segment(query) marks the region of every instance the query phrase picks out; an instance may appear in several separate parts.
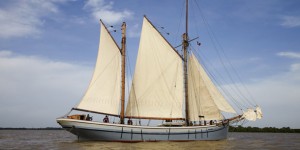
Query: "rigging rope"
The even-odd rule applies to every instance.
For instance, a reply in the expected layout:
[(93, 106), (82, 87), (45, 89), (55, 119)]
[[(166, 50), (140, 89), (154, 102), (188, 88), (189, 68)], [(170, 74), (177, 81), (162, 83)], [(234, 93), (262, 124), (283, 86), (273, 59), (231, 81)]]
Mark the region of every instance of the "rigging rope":
[[(253, 97), (250, 93), (248, 89), (246, 87), (244, 83), (241, 79), (239, 75), (228, 58), (224, 51), (224, 50), (221, 45), (218, 41), (212, 29), (208, 23), (206, 19), (201, 10), (201, 9), (198, 4), (197, 1), (195, 1), (196, 5), (199, 9), (200, 14), (204, 23), (207, 27), (208, 29), (207, 31), (211, 40), (213, 44), (214, 49), (215, 49), (222, 64), (225, 70), (225, 71), (233, 84), (234, 88), (237, 93), (237, 95), (240, 99), (245, 101), (247, 103), (251, 105), (249, 106), (255, 106), (256, 103)], [(220, 47), (225, 57), (228, 61), (230, 65), (230, 66), (234, 72), (235, 72), (237, 77), (238, 77), (239, 81), (248, 94), (252, 99), (254, 103), (254, 104), (243, 94), (237, 85), (234, 81), (233, 77), (229, 72), (229, 71), (224, 62), (224, 61), (221, 56), (219, 51), (220, 51), (217, 46), (217, 45)]]
[[(181, 27), (183, 20), (183, 16), (185, 7), (184, 3), (186, 2), (184, 1), (182, 1), (181, 13), (179, 22), (178, 27), (178, 29), (175, 38), (174, 36), (175, 40), (175, 43), (180, 43), (178, 41), (179, 37), (181, 37), (181, 35), (179, 35), (179, 31), (181, 28)], [(181, 42), (181, 38), (180, 39)]]
[[(232, 99), (230, 100), (240, 109), (244, 107), (244, 108), (248, 108), (246, 107), (234, 98), (231, 94), (227, 89), (222, 87), (223, 86), (219, 86), (225, 95)], [(218, 84), (219, 85), (222, 85), (218, 82), (224, 81), (228, 85), (229, 85), (223, 77), (223, 76), (219, 75), (221, 74), (216, 71), (220, 77), (221, 77), (223, 78), (219, 81), (216, 79), (216, 75), (214, 75), (211, 71), (210, 73), (204, 63), (203, 64), (205, 68), (204, 68), (209, 75), (210, 75), (214, 82)], [(201, 56), (195, 48), (191, 46), (194, 50), (196, 55), (201, 59)], [(206, 60), (204, 61), (209, 63), (207, 64), (210, 64), (207, 58)], [(231, 87), (233, 86), (228, 86), (233, 90), (234, 92), (234, 88)], [(197, 29), (197, 33), (201, 33), (198, 30), (198, 28), (195, 29)], [(199, 26), (197, 21), (196, 24), (198, 26)], [(193, 15), (195, 13), (192, 13), (192, 14)], [(214, 65), (209, 65), (212, 66)], [(214, 67), (209, 67), (212, 68)], [(193, 11), (193, 9), (191, 10)], [(195, 18), (194, 20), (196, 20)], [(205, 56), (204, 54), (203, 56)], [(202, 60), (204, 60), (203, 58)], [(216, 68), (215, 70), (217, 70)]]
[[(246, 108), (243, 104), (239, 103), (240, 102), (236, 100), (227, 89), (221, 86), (218, 87), (223, 91), (223, 93), (227, 95), (233, 103), (240, 109), (244, 107), (245, 108)], [(208, 67), (204, 64), (206, 63), (200, 63), (204, 66), (203, 67), (211, 78), (217, 85), (228, 84), (226, 81), (227, 80), (218, 80), (216, 79), (216, 75), (212, 72), (207, 69)], [(206, 59), (205, 55), (200, 55), (197, 50), (196, 51), (192, 45), (190, 47), (194, 49), (193, 51), (195, 55), (199, 58), (204, 61), (212, 67), (209, 68), (213, 68), (211, 69), (216, 70), (214, 72), (219, 74), (219, 72), (215, 69), (213, 65), (211, 65), (207, 58)], [(202, 56), (204, 57), (201, 57)]]
[[(131, 83), (132, 86), (132, 89), (134, 93), (134, 97), (136, 97), (134, 86), (133, 82), (133, 78), (131, 66), (129, 59), (129, 55), (128, 54), (126, 55), (127, 57), (126, 56), (128, 64), (127, 67), (128, 65), (129, 69), (130, 76), (132, 80), (131, 79), (132, 83), (131, 81), (132, 85)], [(129, 96), (128, 94), (129, 99), (128, 97), (128, 101), (129, 103), (130, 93), (131, 88), (130, 90), (129, 88), (129, 81), (128, 84), (128, 90)], [(137, 102), (138, 101), (135, 101), (136, 105), (136, 108), (139, 115), (139, 108)], [(130, 106), (131, 110), (130, 114), (131, 114), (130, 116), (132, 116), (132, 109), (133, 108), (131, 104)], [(139, 120), (140, 122), (140, 119)]]

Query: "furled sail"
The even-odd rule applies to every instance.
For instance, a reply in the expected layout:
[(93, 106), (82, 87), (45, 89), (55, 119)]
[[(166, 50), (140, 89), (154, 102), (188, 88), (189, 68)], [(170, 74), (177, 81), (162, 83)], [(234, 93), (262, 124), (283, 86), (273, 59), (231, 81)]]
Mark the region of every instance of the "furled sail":
[(183, 96), (184, 92), (183, 87), (183, 66), (181, 58), (164, 38), (149, 21), (147, 18), (144, 18), (139, 47), (134, 76), (126, 111), (126, 117), (141, 118), (153, 118), (160, 119), (167, 118), (178, 119), (183, 118)]
[(263, 114), (261, 109), (258, 105), (255, 110), (257, 117), (257, 119), (262, 119), (263, 115)]
[(244, 118), (250, 121), (256, 121), (257, 117), (257, 116), (254, 110), (250, 108), (248, 108), (247, 111), (243, 112), (242, 118)]
[(188, 84), (189, 93), (188, 91), (189, 101), (189, 119), (192, 121), (198, 121), (202, 119), (198, 116), (202, 116), (207, 120), (215, 120), (222, 119), (222, 115), (221, 115), (220, 111), (230, 112), (231, 113), (235, 113), (235, 111), (234, 110), (221, 94), (215, 86), (209, 77), (206, 73), (204, 69), (198, 61), (192, 52), (188, 59), (189, 66), (188, 67), (188, 80), (189, 86)]
[(121, 92), (121, 55), (120, 50), (111, 35), (102, 22), (101, 23), (101, 28), (100, 41), (97, 60), (96, 65), (92, 79), (88, 88), (83, 98), (80, 102), (75, 109), (80, 109), (85, 110), (107, 114), (118, 115), (119, 113), (120, 102)]

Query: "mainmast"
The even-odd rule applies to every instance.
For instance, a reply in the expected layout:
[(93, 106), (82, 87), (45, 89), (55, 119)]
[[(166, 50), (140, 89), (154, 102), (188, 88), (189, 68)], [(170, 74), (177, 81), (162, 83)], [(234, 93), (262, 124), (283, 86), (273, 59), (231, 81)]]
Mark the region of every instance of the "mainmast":
[(123, 124), (124, 124), (124, 117), (125, 101), (125, 73), (126, 69), (125, 65), (126, 61), (126, 24), (124, 21), (121, 28), (122, 30), (122, 39), (121, 43), (122, 45), (121, 49), (122, 61), (122, 65), (121, 82), (121, 104), (120, 119), (120, 123)]
[(189, 109), (188, 104), (189, 104), (188, 97), (188, 85), (187, 68), (187, 60), (188, 54), (187, 50), (189, 45), (188, 40), (188, 0), (186, 0), (186, 23), (185, 27), (186, 25), (185, 33), (183, 35), (183, 41), (182, 43), (184, 55), (184, 80), (185, 96), (185, 110), (186, 118), (185, 116), (186, 121), (186, 125), (189, 126), (190, 123), (189, 118), (189, 112), (188, 107)]

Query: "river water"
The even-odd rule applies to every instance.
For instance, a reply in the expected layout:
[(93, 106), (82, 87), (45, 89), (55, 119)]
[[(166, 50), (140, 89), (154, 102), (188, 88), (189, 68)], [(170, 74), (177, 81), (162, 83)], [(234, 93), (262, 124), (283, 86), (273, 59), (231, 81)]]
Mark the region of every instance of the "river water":
[(0, 149), (48, 149), (66, 149), (79, 150), (108, 149), (112, 150), (139, 149), (151, 150), (154, 149), (177, 150), (191, 150), (195, 149), (200, 150), (208, 150), (213, 149), (220, 150), (243, 149), (250, 149), (254, 150), (259, 149), (289, 149), (287, 150), (300, 149), (300, 134), (288, 133), (229, 133), (228, 140), (216, 141), (203, 141), (181, 142), (151, 142), (129, 143), (111, 142), (89, 141), (77, 141), (77, 137), (64, 130), (0, 130)]

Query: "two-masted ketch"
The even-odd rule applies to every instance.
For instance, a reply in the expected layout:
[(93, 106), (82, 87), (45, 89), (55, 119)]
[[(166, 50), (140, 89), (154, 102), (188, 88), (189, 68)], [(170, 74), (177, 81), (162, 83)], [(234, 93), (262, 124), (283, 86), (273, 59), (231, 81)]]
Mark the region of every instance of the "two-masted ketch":
[[(229, 124), (246, 119), (251, 121), (262, 117), (261, 107), (251, 108), (241, 114), (237, 114), (218, 89), (212, 81), (210, 77), (192, 52), (188, 52), (189, 43), (188, 30), (188, 0), (186, 0), (186, 30), (184, 34), (182, 44), (183, 56), (169, 43), (149, 20), (146, 16), (144, 17), (136, 65), (128, 100), (125, 110), (125, 91), (126, 45), (126, 23), (122, 24), (122, 45), (120, 49), (106, 27), (100, 19), (101, 27), (100, 41), (97, 60), (93, 76), (88, 88), (84, 96), (78, 105), (74, 107), (71, 111), (79, 111), (83, 114), (68, 114), (56, 120), (66, 130), (78, 136), (78, 139), (133, 142), (140, 141), (181, 141), (204, 140), (219, 140), (227, 138)], [(155, 126), (151, 125), (133, 124), (134, 119), (149, 121), (152, 120), (161, 120), (161, 124)], [(92, 120), (88, 113), (99, 114), (106, 117), (102, 121), (96, 121)], [(109, 122), (107, 115), (120, 118), (118, 122)], [(222, 112), (236, 114), (233, 118), (225, 118)]]

